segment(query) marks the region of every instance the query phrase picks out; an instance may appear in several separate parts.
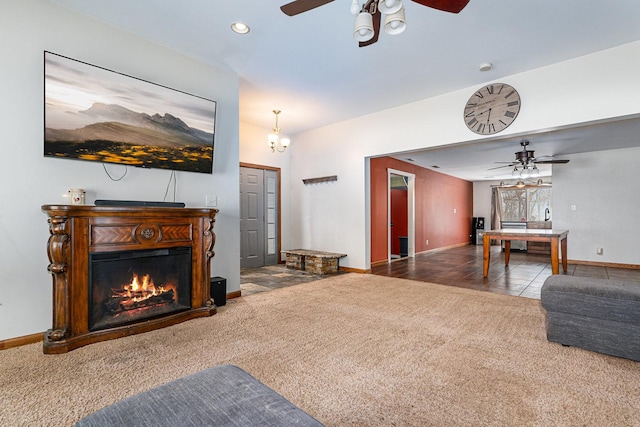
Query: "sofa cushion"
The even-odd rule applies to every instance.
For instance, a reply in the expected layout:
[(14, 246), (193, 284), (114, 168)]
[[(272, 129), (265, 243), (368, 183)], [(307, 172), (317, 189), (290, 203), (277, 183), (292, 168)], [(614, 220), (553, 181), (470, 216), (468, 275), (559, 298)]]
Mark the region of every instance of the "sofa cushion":
[(199, 427), (206, 426), (322, 426), (322, 424), (277, 393), (238, 367), (231, 364), (213, 367), (135, 395), (113, 404), (86, 417), (77, 423), (77, 427), (118, 426), (154, 427), (161, 426)]
[(547, 311), (569, 313), (591, 318), (601, 319), (640, 325), (640, 284), (636, 283), (594, 278), (560, 275), (552, 275), (547, 278), (541, 290), (541, 304)]

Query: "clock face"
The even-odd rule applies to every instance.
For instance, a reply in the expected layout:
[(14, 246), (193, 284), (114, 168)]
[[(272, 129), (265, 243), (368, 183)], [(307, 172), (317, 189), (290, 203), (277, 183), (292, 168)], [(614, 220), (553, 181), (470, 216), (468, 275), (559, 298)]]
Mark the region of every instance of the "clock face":
[(467, 126), (470, 130), (478, 134), (489, 135), (497, 133), (505, 129), (514, 121), (518, 114), (521, 106), (520, 97), (517, 91), (509, 85), (501, 83), (494, 83), (486, 86), (474, 93), (469, 99), (464, 110), (464, 119)]

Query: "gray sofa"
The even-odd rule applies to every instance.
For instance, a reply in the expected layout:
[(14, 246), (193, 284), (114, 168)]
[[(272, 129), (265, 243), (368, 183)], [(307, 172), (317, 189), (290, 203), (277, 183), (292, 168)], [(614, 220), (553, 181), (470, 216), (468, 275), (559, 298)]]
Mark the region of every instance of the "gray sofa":
[(299, 426), (322, 427), (322, 424), (237, 366), (223, 365), (213, 367), (135, 395), (113, 404), (82, 419), (75, 425), (79, 427), (115, 426), (130, 427), (143, 427), (174, 426), (178, 427), (229, 426)]
[(573, 346), (597, 352), (629, 359), (640, 362), (640, 283), (635, 283), (610, 280), (561, 275), (554, 275), (547, 278), (541, 290), (541, 303), (546, 312), (546, 328), (548, 340), (569, 346)]

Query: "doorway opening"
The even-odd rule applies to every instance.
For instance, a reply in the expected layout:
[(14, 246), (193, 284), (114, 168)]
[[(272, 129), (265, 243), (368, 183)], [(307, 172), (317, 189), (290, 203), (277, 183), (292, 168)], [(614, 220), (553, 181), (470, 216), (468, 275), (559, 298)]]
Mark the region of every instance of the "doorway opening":
[(388, 216), (389, 220), (388, 235), (388, 261), (390, 262), (395, 259), (415, 256), (415, 175), (405, 172), (392, 169), (387, 169), (388, 173)]

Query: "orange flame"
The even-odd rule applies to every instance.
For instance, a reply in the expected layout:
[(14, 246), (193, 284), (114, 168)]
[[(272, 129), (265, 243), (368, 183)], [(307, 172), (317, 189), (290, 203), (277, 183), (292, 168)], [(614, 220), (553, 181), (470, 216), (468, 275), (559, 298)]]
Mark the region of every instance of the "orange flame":
[(132, 278), (129, 284), (123, 285), (123, 291), (113, 290), (119, 296), (125, 296), (131, 298), (135, 303), (149, 298), (153, 296), (156, 296), (168, 291), (173, 288), (175, 292), (175, 286), (155, 286), (153, 279), (152, 279), (148, 273), (140, 277), (137, 273), (133, 273)]

